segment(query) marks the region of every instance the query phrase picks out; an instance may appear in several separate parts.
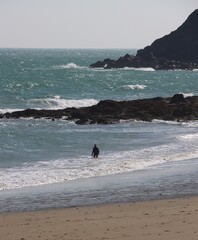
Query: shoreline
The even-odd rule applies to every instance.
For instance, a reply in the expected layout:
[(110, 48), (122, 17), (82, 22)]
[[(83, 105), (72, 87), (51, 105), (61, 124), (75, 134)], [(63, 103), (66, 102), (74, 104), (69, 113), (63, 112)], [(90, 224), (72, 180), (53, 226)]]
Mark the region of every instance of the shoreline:
[(0, 226), (2, 239), (11, 240), (23, 240), (27, 239), (32, 240), (39, 239), (43, 240), (68, 239), (74, 240), (75, 239), (126, 239), (143, 240), (145, 239), (150, 240), (171, 239), (180, 240), (184, 239), (195, 240), (198, 236), (197, 226), (198, 216), (198, 208), (197, 206), (198, 196), (189, 197), (158, 200), (130, 203), (113, 204), (85, 207), (65, 208), (31, 212), (13, 213), (6, 213), (0, 214)]
[(143, 170), (138, 170), (133, 172), (116, 174), (107, 176), (90, 178), (86, 179), (81, 179), (48, 185), (43, 185), (35, 187), (29, 187), (20, 189), (1, 191), (0, 206), (0, 213), (13, 212), (24, 212), (55, 209), (63, 208), (96, 206), (120, 203), (135, 202), (142, 202), (146, 201), (185, 197), (198, 195), (198, 181), (197, 177), (198, 173), (198, 159), (190, 159), (181, 161), (169, 162), (149, 167)]
[(97, 178), (87, 179), (51, 185), (4, 192), (1, 196), (0, 203), (1, 207), (0, 216), (0, 229), (2, 239), (11, 240), (56, 240), (60, 239), (67, 240), (117, 239), (136, 240), (163, 240), (167, 239), (184, 240), (196, 240), (198, 237), (197, 225), (198, 217), (198, 181), (197, 177), (198, 171), (198, 159), (189, 159), (183, 161), (169, 162), (138, 171)]

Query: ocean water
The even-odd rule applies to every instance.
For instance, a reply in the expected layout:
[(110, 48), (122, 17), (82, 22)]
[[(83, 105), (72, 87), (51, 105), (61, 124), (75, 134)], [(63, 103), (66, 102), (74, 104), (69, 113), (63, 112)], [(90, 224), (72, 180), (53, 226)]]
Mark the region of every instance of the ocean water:
[[(63, 119), (54, 121), (47, 119), (0, 119), (0, 194), (7, 190), (20, 190), (28, 187), (43, 186), (47, 184), (62, 183), (80, 179), (90, 179), (94, 177), (104, 177), (120, 174), (160, 167), (165, 163), (180, 162), (198, 158), (198, 150), (197, 146), (198, 136), (198, 121), (184, 122), (176, 122), (154, 121), (150, 123), (137, 121), (122, 121), (118, 124), (108, 125), (76, 125)], [(29, 108), (44, 109), (57, 109), (71, 107), (91, 106), (104, 99), (125, 100), (156, 97), (160, 96), (165, 97), (171, 96), (177, 93), (182, 93), (186, 96), (198, 95), (198, 71), (155, 71), (151, 69), (114, 69), (110, 70), (96, 69), (90, 69), (89, 65), (94, 62), (106, 58), (116, 59), (128, 53), (135, 54), (137, 50), (129, 49), (113, 50), (44, 49), (0, 49), (0, 113), (10, 112)], [(100, 150), (100, 157), (96, 160), (91, 157), (92, 146), (96, 143)]]

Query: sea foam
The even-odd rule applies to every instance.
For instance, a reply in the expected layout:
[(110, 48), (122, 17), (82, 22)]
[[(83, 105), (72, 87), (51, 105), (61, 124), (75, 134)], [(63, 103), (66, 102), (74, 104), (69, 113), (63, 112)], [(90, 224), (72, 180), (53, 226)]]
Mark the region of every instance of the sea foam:
[[(74, 99), (61, 99), (61, 97), (59, 96), (53, 96), (55, 97), (40, 99), (33, 99), (28, 101), (27, 108), (37, 109), (38, 110), (43, 109), (47, 109), (54, 110), (67, 108), (76, 107), (74, 108), (87, 107), (92, 106), (97, 104), (100, 101), (93, 99), (78, 99), (80, 100)], [(26, 109), (3, 108), (1, 109), (0, 110), (0, 114), (2, 114), (9, 113), (17, 111), (22, 111)]]
[(135, 84), (133, 85), (124, 85), (123, 87), (124, 89), (133, 90), (142, 90), (146, 88), (148, 86), (139, 84)]
[(180, 94), (183, 94), (184, 98), (189, 97), (191, 97), (195, 95), (192, 93), (186, 93), (180, 92)]
[(25, 109), (15, 109), (7, 108), (3, 108), (1, 109), (0, 110), (0, 114), (4, 114), (9, 112), (10, 114), (10, 112), (21, 111)]
[(74, 99), (63, 99), (59, 96), (55, 96), (51, 98), (37, 99), (30, 100), (29, 103), (33, 108), (46, 109), (52, 109), (56, 110), (57, 109), (61, 109), (73, 107), (78, 108), (82, 107), (86, 107), (90, 106), (95, 105), (99, 102), (98, 101), (94, 99), (78, 99), (80, 100)]
[(123, 68), (126, 70), (130, 70), (141, 71), (145, 71), (152, 72), (157, 71), (155, 69), (147, 67), (148, 68), (142, 68), (144, 67), (140, 68), (127, 67)]
[(28, 163), (24, 164), (20, 167), (14, 168), (4, 168), (0, 170), (1, 177), (0, 190), (21, 188), (31, 186), (37, 186), (47, 184), (58, 183), (66, 181), (110, 175), (112, 174), (125, 173), (143, 169), (150, 167), (155, 167), (159, 164), (166, 163), (164, 162), (179, 161), (198, 157), (198, 151), (196, 150), (192, 151), (188, 150), (182, 152), (178, 152), (177, 149), (178, 145), (171, 144), (169, 145), (164, 145), (145, 148), (137, 150), (122, 151), (115, 153), (109, 153), (100, 156), (99, 161), (93, 161), (90, 156), (83, 156), (75, 158), (51, 160), (52, 161), (42, 161), (30, 164)]
[(53, 68), (58, 69), (82, 69), (87, 67), (80, 66), (76, 64), (71, 62), (72, 63), (69, 63), (65, 65), (54, 66)]

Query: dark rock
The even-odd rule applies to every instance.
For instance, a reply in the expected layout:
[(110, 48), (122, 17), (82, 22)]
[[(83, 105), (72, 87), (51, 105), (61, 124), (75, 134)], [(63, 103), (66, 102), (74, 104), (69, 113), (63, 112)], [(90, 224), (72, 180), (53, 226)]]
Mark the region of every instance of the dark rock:
[(193, 62), (197, 63), (198, 59), (198, 10), (197, 8), (178, 29), (163, 37), (154, 41), (150, 46), (145, 47), (145, 48), (138, 51), (137, 54), (138, 57), (144, 58), (151, 54), (157, 58), (159, 59), (161, 58), (163, 59), (179, 61), (188, 63), (189, 62)]
[(91, 123), (90, 122), (87, 118), (84, 118), (77, 120), (74, 122), (78, 125), (83, 125)]
[(171, 98), (170, 102), (171, 104), (175, 104), (184, 103), (185, 102), (185, 98), (184, 98), (183, 94), (176, 94)]
[(76, 124), (110, 124), (117, 123), (121, 120), (133, 120), (152, 121), (153, 119), (168, 120), (183, 121), (194, 120), (198, 120), (198, 96), (195, 96), (186, 98), (181, 94), (176, 94), (172, 97), (165, 98), (159, 97), (148, 99), (143, 99), (127, 101), (121, 101), (105, 100), (101, 101), (96, 105), (89, 107), (75, 108), (71, 108), (56, 110), (41, 110), (29, 109), (22, 111), (18, 111), (11, 113), (5, 113), (0, 117), (7, 118), (27, 118), (31, 117), (36, 118), (45, 118), (54, 120), (61, 118), (71, 121), (75, 121)]
[(151, 45), (139, 50), (135, 56), (127, 54), (123, 57), (116, 60), (105, 59), (104, 61), (99, 61), (95, 63), (90, 65), (90, 67), (95, 68), (102, 68), (106, 69), (115, 68), (123, 68), (127, 67), (134, 68), (152, 68), (156, 70), (163, 70), (186, 69), (190, 70), (198, 68), (198, 13), (198, 9), (191, 14), (188, 18), (178, 29), (163, 37), (154, 41)]

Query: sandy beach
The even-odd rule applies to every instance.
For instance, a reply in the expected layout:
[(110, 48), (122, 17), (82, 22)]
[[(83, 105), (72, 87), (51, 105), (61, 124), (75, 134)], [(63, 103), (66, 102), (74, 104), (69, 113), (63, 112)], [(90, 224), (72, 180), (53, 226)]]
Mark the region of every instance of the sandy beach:
[(45, 240), (57, 240), (61, 239), (70, 240), (84, 239), (82, 240), (97, 239), (112, 239), (155, 240), (155, 239), (194, 240), (198, 239), (198, 232), (197, 228), (198, 216), (198, 197), (183, 198), (163, 200), (158, 200), (143, 202), (137, 202), (122, 204), (103, 205), (97, 206), (73, 208), (58, 209), (42, 211), (15, 213), (4, 213), (0, 214), (0, 225), (1, 239), (6, 240), (34, 240), (38, 239)]

